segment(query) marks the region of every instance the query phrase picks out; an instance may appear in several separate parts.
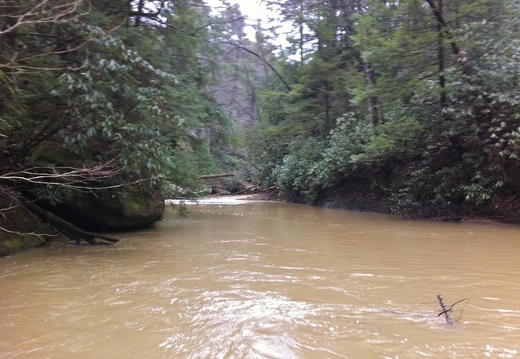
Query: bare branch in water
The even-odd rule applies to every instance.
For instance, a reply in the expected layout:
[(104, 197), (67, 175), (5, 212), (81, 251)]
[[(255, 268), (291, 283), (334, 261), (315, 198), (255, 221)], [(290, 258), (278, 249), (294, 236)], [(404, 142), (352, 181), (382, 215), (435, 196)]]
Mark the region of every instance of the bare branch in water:
[(454, 324), (454, 320), (452, 318), (450, 314), (453, 310), (453, 307), (460, 303), (465, 302), (466, 302), (461, 310), (461, 314), (457, 320), (460, 320), (462, 316), (462, 312), (467, 304), (469, 303), (469, 299), (465, 298), (460, 300), (449, 306), (446, 306), (444, 302), (443, 298), (441, 294), (440, 293), (437, 297), (441, 306), (442, 310), (437, 316), (438, 317), (442, 315), (444, 315), (447, 323), (452, 325)]

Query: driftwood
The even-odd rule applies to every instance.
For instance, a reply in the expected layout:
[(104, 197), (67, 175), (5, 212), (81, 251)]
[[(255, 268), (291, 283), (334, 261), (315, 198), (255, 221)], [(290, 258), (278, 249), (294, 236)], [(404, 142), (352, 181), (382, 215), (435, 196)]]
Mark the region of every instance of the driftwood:
[(448, 324), (453, 325), (455, 324), (454, 320), (451, 317), (450, 312), (451, 312), (454, 305), (460, 302), (460, 301), (449, 307), (445, 305), (443, 298), (441, 294), (438, 294), (437, 297), (439, 301), (442, 311), (437, 315), (440, 316), (444, 314), (446, 321)]
[[(215, 185), (212, 187), (210, 196), (227, 195), (235, 195), (242, 194), (249, 191), (256, 190), (257, 186), (245, 181), (240, 181), (240, 185), (242, 189), (236, 192), (230, 192), (226, 189), (220, 188)], [(221, 173), (223, 174), (218, 174), (202, 175), (198, 177), (205, 180), (217, 179), (231, 177), (235, 177), (236, 175), (232, 173)], [(218, 180), (213, 183), (219, 182)]]
[(218, 174), (204, 175), (198, 176), (202, 179), (210, 179), (217, 178), (232, 177), (236, 175), (232, 173), (225, 173), (223, 174)]
[(254, 190), (258, 187), (255, 185), (251, 185), (251, 187), (248, 187), (238, 192), (234, 193), (232, 193), (236, 195), (240, 194), (250, 191)]
[(213, 186), (211, 189), (211, 195), (231, 195), (231, 192), (225, 189), (217, 187), (218, 186)]
[[(43, 209), (31, 201), (27, 200), (22, 203), (28, 210), (59, 231), (63, 233), (68, 237), (76, 242), (79, 245), (82, 239), (91, 245), (117, 243), (118, 239), (112, 237), (86, 231), (85, 231), (66, 221), (55, 215), (54, 214)], [(100, 239), (111, 243), (100, 243), (96, 241), (96, 237)]]

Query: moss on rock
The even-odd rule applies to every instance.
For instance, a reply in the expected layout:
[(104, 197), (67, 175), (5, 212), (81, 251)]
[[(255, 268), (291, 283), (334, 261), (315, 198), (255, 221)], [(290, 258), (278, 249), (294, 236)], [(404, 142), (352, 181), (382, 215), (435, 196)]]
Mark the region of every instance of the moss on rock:
[(36, 247), (41, 245), (45, 243), (41, 237), (34, 235), (29, 234), (25, 235), (20, 235), (16, 238), (6, 239), (0, 236), (0, 256), (4, 256), (8, 255), (27, 249)]
[(9, 255), (25, 249), (36, 247), (45, 243), (44, 236), (54, 233), (54, 230), (49, 226), (43, 223), (34, 215), (30, 212), (21, 204), (5, 198), (0, 198), (0, 208), (4, 209), (0, 222), (1, 227), (5, 230), (0, 230), (0, 256)]
[(74, 193), (62, 203), (49, 209), (64, 219), (84, 229), (91, 230), (125, 230), (148, 226), (162, 219), (165, 208), (164, 199), (159, 190), (155, 191), (143, 190), (137, 187), (129, 187), (93, 193), (86, 193), (78, 192)]

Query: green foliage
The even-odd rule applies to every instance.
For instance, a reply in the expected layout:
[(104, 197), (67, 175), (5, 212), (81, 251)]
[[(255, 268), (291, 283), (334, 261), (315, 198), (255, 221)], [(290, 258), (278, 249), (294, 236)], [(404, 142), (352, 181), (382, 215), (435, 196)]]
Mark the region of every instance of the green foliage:
[(273, 174), (277, 181), (276, 183), (281, 195), (286, 196), (299, 198), (301, 195), (307, 201), (312, 202), (318, 198), (323, 180), (322, 173), (321, 162), (323, 150), (323, 144), (315, 139), (310, 139), (296, 138), (289, 147), (290, 153), (283, 157), (282, 163), (274, 169)]
[(415, 158), (421, 155), (426, 148), (428, 137), (425, 125), (417, 121), (415, 117), (404, 114), (400, 114), (403, 116), (386, 122), (378, 126), (372, 139), (363, 149), (359, 155), (354, 154), (351, 158), (352, 162), (364, 166), (383, 166), (394, 161), (407, 161)]
[(488, 203), (503, 186), (505, 182), (494, 177), (498, 168), (494, 165), (485, 169), (483, 164), (485, 161), (477, 155), (469, 153), (462, 155), (453, 152), (447, 147), (442, 147), (422, 160), (415, 163), (409, 172), (404, 172), (399, 183), (394, 183), (390, 197), (393, 203), (392, 210), (396, 213), (407, 215), (421, 214), (423, 206), (435, 206), (439, 208), (457, 207), (462, 208)]
[(366, 147), (374, 140), (375, 131), (373, 127), (369, 126), (367, 122), (358, 118), (353, 113), (349, 113), (337, 119), (336, 127), (331, 132), (324, 152), (323, 163), (325, 181), (323, 185), (330, 186), (334, 184), (335, 178), (343, 174), (349, 174), (355, 169), (356, 165), (361, 165), (362, 161), (358, 159), (364, 152)]
[(19, 237), (5, 240), (0, 239), (0, 257), (12, 254), (30, 248), (36, 247), (45, 243), (42, 239), (36, 235), (27, 234)]
[[(236, 159), (225, 155), (222, 150), (228, 144), (233, 132), (230, 122), (206, 91), (210, 79), (208, 67), (200, 55), (209, 52), (210, 45), (203, 39), (207, 35), (208, 13), (200, 10), (201, 1), (185, 1), (165, 2), (160, 16), (149, 12), (158, 2), (142, 0), (146, 14), (131, 14), (131, 4), (124, 1), (94, 0), (89, 8), (70, 8), (70, 15), (54, 22), (45, 20), (46, 8), (25, 23), (23, 17), (17, 31), (0, 34), (0, 91), (0, 163), (4, 171), (32, 166), (67, 165), (83, 167), (110, 161), (125, 171), (112, 179), (112, 184), (132, 182), (138, 179), (152, 179), (151, 185), (164, 184), (167, 189), (171, 182), (185, 189), (197, 186), (200, 174), (238, 165)], [(40, 197), (56, 202), (67, 193), (46, 186), (36, 190)], [(32, 1), (21, 0), (19, 9), (32, 7)]]
[[(263, 176), (270, 184), (277, 184), (283, 193), (298, 194), (312, 202), (328, 189), (343, 183), (344, 178), (383, 173), (378, 185), (388, 193), (397, 212), (421, 212), (423, 207), (432, 206), (436, 208), (486, 206), (496, 197), (515, 193), (520, 152), (520, 40), (518, 33), (520, 4), (517, 0), (448, 2), (411, 0), (393, 2), (369, 1), (359, 13), (346, 16), (325, 16), (333, 8), (336, 15), (343, 13), (340, 4), (334, 1), (309, 9), (306, 2), (287, 2), (291, 13), (301, 14), (297, 24), (305, 24), (308, 37), (315, 46), (309, 47), (299, 63), (293, 60), (293, 90), (289, 92), (267, 91), (262, 103), (263, 118), (261, 150)], [(350, 41), (337, 41), (344, 39), (342, 30), (348, 31)], [(297, 133), (297, 142), (290, 137)]]

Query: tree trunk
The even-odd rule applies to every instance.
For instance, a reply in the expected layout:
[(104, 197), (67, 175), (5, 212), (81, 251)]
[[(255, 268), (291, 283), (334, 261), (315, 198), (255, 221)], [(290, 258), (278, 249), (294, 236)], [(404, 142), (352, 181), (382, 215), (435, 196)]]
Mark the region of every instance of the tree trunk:
[(83, 240), (92, 245), (101, 244), (109, 244), (107, 243), (100, 243), (95, 240), (98, 238), (113, 243), (118, 242), (118, 239), (111, 237), (85, 231), (49, 212), (40, 207), (33, 202), (22, 197), (22, 204), (31, 212), (61, 232), (62, 232), (78, 244)]
[(134, 27), (139, 27), (141, 23), (141, 15), (143, 11), (144, 7), (144, 0), (139, 0), (138, 5), (137, 13), (135, 16)]
[[(444, 40), (443, 27), (439, 22), (437, 25), (438, 55), (438, 65), (439, 75), (438, 79), (440, 88), (440, 103), (442, 115), (447, 119), (446, 111), (448, 106), (446, 92), (445, 88), (446, 84), (446, 80), (444, 72), (445, 70), (445, 59)], [(442, 14), (443, 8), (443, 1), (439, 0), (439, 4), (438, 5), (440, 13)]]
[(376, 126), (378, 123), (378, 98), (372, 94), (370, 92), (373, 87), (376, 83), (376, 79), (373, 67), (370, 63), (365, 63), (361, 66), (363, 66), (363, 70), (365, 77), (365, 85), (366, 89), (369, 94), (367, 101), (367, 107), (369, 118), (369, 122), (371, 126)]

